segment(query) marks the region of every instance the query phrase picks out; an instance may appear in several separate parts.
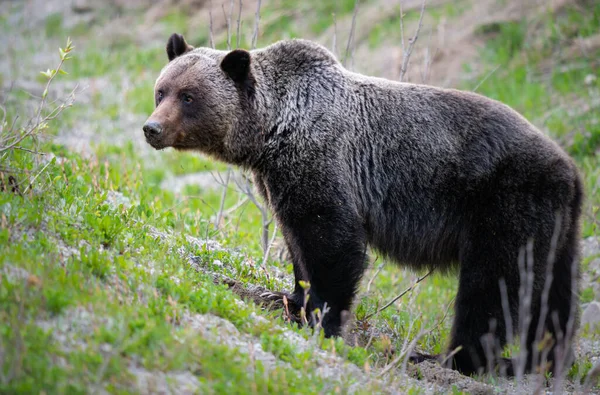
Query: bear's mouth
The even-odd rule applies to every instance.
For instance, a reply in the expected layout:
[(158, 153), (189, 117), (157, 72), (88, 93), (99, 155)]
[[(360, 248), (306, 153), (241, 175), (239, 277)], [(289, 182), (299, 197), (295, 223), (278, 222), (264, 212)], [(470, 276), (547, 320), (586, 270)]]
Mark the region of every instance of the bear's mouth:
[(159, 140), (154, 138), (150, 138), (146, 137), (146, 142), (150, 145), (155, 149), (158, 150), (162, 150), (168, 147), (167, 146), (167, 145), (163, 143), (163, 142)]

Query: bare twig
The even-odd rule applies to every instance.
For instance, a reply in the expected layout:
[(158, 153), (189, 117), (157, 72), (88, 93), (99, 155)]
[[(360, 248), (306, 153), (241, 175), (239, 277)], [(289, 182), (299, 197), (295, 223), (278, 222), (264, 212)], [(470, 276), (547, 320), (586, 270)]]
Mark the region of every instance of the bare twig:
[(27, 191), (33, 184), (37, 179), (45, 170), (51, 163), (52, 165), (52, 161), (49, 161), (35, 176), (29, 183), (29, 184), (25, 189), (23, 192), (24, 195)]
[(209, 5), (209, 39), (211, 48), (215, 49), (214, 36), (213, 25), (212, 6), (212, 0), (210, 0)]
[(242, 0), (239, 0), (239, 6), (237, 22), (236, 39), (236, 48), (239, 48), (240, 44), (240, 36), (241, 24), (242, 4)]
[(413, 290), (416, 286), (430, 275), (433, 273), (433, 269), (428, 272), (428, 273), (421, 277), (416, 280), (411, 286), (395, 297), (392, 300), (382, 307), (375, 312), (368, 315), (363, 319), (365, 320), (371, 318), (376, 315), (390, 306), (405, 295), (407, 293)]
[[(378, 265), (378, 267), (375, 272), (371, 278), (368, 282), (366, 291), (367, 295), (370, 291), (371, 286), (373, 282), (384, 266), (385, 265), (385, 261)], [(375, 264), (379, 257), (377, 257), (373, 263), (374, 264)]]
[(273, 220), (269, 215), (269, 211), (267, 207), (259, 202), (253, 190), (252, 186), (246, 177), (242, 177), (243, 181), (238, 181), (237, 178), (233, 178), (240, 192), (244, 194), (257, 208), (261, 214), (262, 227), (261, 232), (261, 245), (263, 249), (263, 253), (267, 249), (268, 245), (269, 235), (269, 229), (270, 225)]
[[(0, 153), (13, 149), (26, 138), (42, 130), (47, 124), (47, 122), (54, 119), (68, 107), (72, 106), (74, 99), (74, 97), (77, 87), (76, 87), (62, 104), (51, 111), (48, 115), (42, 116), (41, 113), (45, 104), (45, 96), (43, 97), (35, 119), (38, 119), (23, 133), (16, 137), (9, 143), (5, 142), (8, 145), (0, 146)], [(48, 86), (54, 76), (48, 81), (44, 92), (47, 92)], [(63, 62), (61, 61), (61, 66)]]
[(492, 75), (498, 70), (501, 65), (497, 65), (494, 69), (489, 72), (478, 84), (474, 87), (473, 92), (476, 92), (479, 87)]
[(600, 361), (598, 361), (595, 365), (588, 373), (585, 379), (583, 386), (583, 393), (585, 394), (589, 393), (590, 390), (593, 385), (595, 380), (597, 380), (600, 376)]
[(429, 36), (427, 47), (425, 48), (424, 65), (421, 74), (422, 83), (427, 83), (429, 79), (430, 73), (430, 68), (433, 60), (437, 54), (438, 48), (435, 49), (435, 50), (432, 56), (430, 52), (431, 45), (432, 33), (433, 32), (431, 29)]
[(262, 264), (263, 268), (266, 268), (266, 264), (268, 260), (269, 254), (271, 247), (273, 244), (277, 234), (277, 223), (275, 223), (274, 226), (272, 236), (267, 246), (264, 251)]
[(409, 356), (410, 351), (416, 347), (417, 342), (421, 339), (425, 332), (419, 332), (406, 348), (391, 362), (385, 366), (385, 367), (378, 375), (380, 378), (386, 374), (397, 365), (397, 364), (405, 359), (405, 357)]
[[(556, 378), (553, 387), (553, 393), (561, 393), (563, 383), (568, 373), (568, 368), (572, 362), (574, 356), (572, 352), (572, 341), (574, 334), (577, 321), (577, 306), (579, 299), (577, 292), (577, 283), (579, 275), (579, 265), (575, 262), (571, 262), (571, 287), (569, 317), (567, 321), (566, 333), (562, 342), (558, 335), (557, 340), (558, 345), (555, 349), (555, 368)], [(557, 312), (553, 317), (558, 321)], [(560, 328), (556, 322), (555, 323), (555, 328)]]
[[(558, 241), (560, 235), (562, 222), (562, 215), (557, 213), (554, 230), (552, 235), (550, 249), (548, 254), (544, 286), (541, 298), (541, 310), (536, 329), (535, 339), (535, 343), (539, 344), (542, 340), (543, 333), (546, 328), (546, 320), (549, 308), (549, 302), (548, 302), (550, 290), (553, 280), (553, 272), (556, 256), (556, 252)], [(538, 360), (539, 347), (535, 346), (532, 349), (533, 353), (531, 361), (533, 367), (534, 366), (539, 363), (543, 363), (543, 360)]]
[(462, 346), (458, 346), (447, 355), (446, 356), (441, 362), (440, 364), (441, 366), (445, 366), (447, 362), (453, 358), (456, 354), (462, 350)]
[(230, 179), (232, 171), (232, 170), (231, 166), (228, 166), (224, 184), (223, 185), (223, 189), (220, 202), (219, 210), (216, 217), (215, 222), (215, 227), (218, 229), (220, 225), (224, 210), (226, 197), (227, 197), (228, 186)]
[(413, 37), (409, 40), (408, 44), (408, 48), (406, 48), (404, 38), (404, 31), (403, 20), (404, 16), (402, 12), (402, 2), (400, 2), (400, 18), (401, 40), (403, 59), (400, 74), (399, 80), (403, 81), (405, 74), (406, 74), (410, 58), (415, 44), (418, 39), (420, 31), (422, 27), (422, 23), (425, 11), (425, 4), (426, 0), (423, 0), (422, 2), (419, 20), (417, 29)]
[(333, 54), (337, 56), (337, 29), (336, 14), (334, 13), (332, 13), (333, 25), (333, 31), (332, 50)]
[(527, 362), (527, 336), (532, 317), (531, 312), (531, 307), (534, 275), (533, 272), (533, 241), (529, 239), (525, 249), (521, 248), (519, 252), (518, 263), (520, 279), (519, 290), (519, 311), (518, 316), (520, 340), (520, 352), (516, 360), (516, 375), (517, 381), (521, 381), (524, 374)]
[(513, 322), (510, 307), (507, 288), (505, 279), (501, 278), (499, 281), (499, 285), (501, 296), (501, 302), (503, 311), (503, 315), (505, 323), (506, 337), (508, 345), (513, 343)]
[[(228, 186), (231, 176), (233, 170), (232, 170), (231, 166), (228, 166), (226, 175), (225, 180), (223, 184), (223, 189), (220, 202), (219, 210), (215, 219), (215, 226), (218, 230), (223, 216), (225, 205), (225, 201), (227, 196)], [(223, 12), (226, 20), (227, 28), (227, 50), (231, 50), (231, 22), (233, 11), (234, 4), (234, 0), (231, 0), (229, 13), (225, 13), (225, 4), (222, 5)]]
[(259, 28), (260, 16), (261, 0), (258, 0), (256, 13), (255, 16), (255, 22), (251, 47), (253, 49), (257, 48), (256, 47), (258, 36)]
[(234, 0), (230, 0), (230, 9), (229, 13), (227, 17), (227, 47), (229, 51), (231, 48), (231, 22), (233, 11), (234, 4)]
[[(76, 87), (62, 104), (55, 108), (48, 114), (42, 117), (37, 121), (33, 122), (30, 120), (28, 128), (18, 136), (13, 137), (12, 141), (8, 143), (9, 137), (4, 141), (0, 141), (0, 153), (8, 151), (12, 149), (17, 149), (19, 143), (28, 137), (32, 137), (46, 127), (49, 121), (51, 121), (58, 117), (64, 110), (72, 105), (74, 101), (74, 96), (78, 87)], [(8, 131), (14, 131), (14, 123)], [(19, 149), (26, 150), (20, 146)], [(3, 146), (2, 144), (8, 144)]]
[(351, 59), (351, 64), (350, 69), (353, 65), (354, 43), (354, 38), (356, 22), (358, 12), (359, 4), (359, 0), (355, 0), (355, 4), (352, 19), (351, 27), (347, 43), (343, 64), (346, 68), (349, 56)]

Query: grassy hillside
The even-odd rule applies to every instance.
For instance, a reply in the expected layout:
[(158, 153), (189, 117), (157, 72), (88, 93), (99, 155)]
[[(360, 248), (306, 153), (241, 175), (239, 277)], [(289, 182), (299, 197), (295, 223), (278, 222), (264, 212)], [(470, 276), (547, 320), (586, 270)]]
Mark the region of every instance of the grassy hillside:
[[(324, 339), (321, 334), (286, 323), (282, 311), (254, 303), (264, 290), (287, 290), (292, 284), (292, 269), (277, 233), (265, 259), (263, 224), (270, 220), (238, 171), (228, 181), (229, 167), (196, 154), (152, 150), (145, 142), (140, 127), (153, 109), (153, 83), (167, 59), (163, 46), (170, 32), (182, 32), (195, 45), (210, 45), (208, 2), (78, 2), (40, 1), (0, 3), (0, 35), (5, 38), (7, 56), (0, 58), (0, 100), (4, 117), (0, 136), (0, 393), (480, 393), (531, 392), (540, 379), (532, 376), (520, 382), (489, 376), (469, 378), (430, 364), (407, 366), (401, 356), (413, 343), (421, 352), (443, 352), (448, 338), (457, 283), (453, 276), (431, 275), (381, 313), (371, 314), (417, 281), (420, 276), (385, 263), (374, 251), (353, 312), (353, 322), (343, 339)], [(586, 200), (583, 235), (586, 240), (580, 308), (600, 299), (600, 192), (600, 4), (592, 0), (564, 1), (558, 6), (519, 7), (520, 1), (430, 1), (407, 76), (418, 83), (418, 76), (429, 75), (428, 82), (473, 90), (511, 105), (558, 142), (576, 159), (585, 180)], [(335, 2), (275, 0), (262, 2), (258, 46), (289, 37), (311, 38), (331, 47), (344, 59), (356, 2)], [(348, 52), (357, 71), (389, 77), (398, 74), (400, 62), (386, 56), (400, 51), (399, 9), (383, 1), (364, 0), (356, 11), (354, 38)], [(579, 392), (590, 369), (600, 361), (600, 327), (582, 327), (578, 358), (565, 383), (566, 391)], [(215, 5), (212, 10), (214, 43), (221, 48), (227, 48), (226, 15), (233, 3), (230, 43), (237, 43), (238, 2)], [(256, 1), (242, 4), (239, 42), (247, 47), (251, 42)], [(44, 93), (47, 78), (38, 72), (56, 67), (68, 36), (75, 46), (64, 66), (68, 74), (58, 74)], [(420, 0), (403, 2), (405, 38), (407, 42), (418, 24)], [(73, 105), (37, 129), (33, 126), (75, 90)], [(4, 149), (11, 134), (35, 131), (12, 149)], [(275, 227), (271, 223), (265, 240), (270, 241)], [(42, 99), (47, 103), (37, 115)]]

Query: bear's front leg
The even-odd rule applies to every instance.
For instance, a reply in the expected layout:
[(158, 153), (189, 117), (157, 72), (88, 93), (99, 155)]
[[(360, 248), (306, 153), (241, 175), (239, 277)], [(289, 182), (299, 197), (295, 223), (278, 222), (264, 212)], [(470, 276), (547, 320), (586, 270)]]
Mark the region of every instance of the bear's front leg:
[[(289, 298), (293, 306), (306, 308), (307, 319), (311, 325), (315, 325), (312, 312), (317, 308), (325, 313), (320, 323), (327, 337), (339, 335), (342, 323), (342, 313), (349, 310), (366, 265), (366, 235), (360, 219), (354, 211), (338, 202), (334, 205), (322, 205), (306, 210), (301, 204), (291, 205), (293, 209), (279, 213), (283, 233), (289, 248), (293, 262), (296, 286)], [(301, 280), (308, 283), (308, 289), (303, 288), (300, 284)]]

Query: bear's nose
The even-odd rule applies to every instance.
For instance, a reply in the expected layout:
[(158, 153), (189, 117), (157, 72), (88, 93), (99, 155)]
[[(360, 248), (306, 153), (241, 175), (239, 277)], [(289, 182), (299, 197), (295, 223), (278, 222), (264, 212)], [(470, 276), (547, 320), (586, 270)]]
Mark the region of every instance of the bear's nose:
[(155, 137), (160, 134), (162, 133), (162, 127), (158, 122), (152, 121), (147, 121), (143, 127), (143, 129), (144, 133), (147, 138), (151, 137)]

